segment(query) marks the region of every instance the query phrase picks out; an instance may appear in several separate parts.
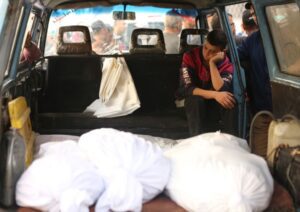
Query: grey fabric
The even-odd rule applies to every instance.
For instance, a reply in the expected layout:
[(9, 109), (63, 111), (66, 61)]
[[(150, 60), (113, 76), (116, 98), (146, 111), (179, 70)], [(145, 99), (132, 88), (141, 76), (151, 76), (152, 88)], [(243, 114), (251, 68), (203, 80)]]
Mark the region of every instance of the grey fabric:
[(179, 44), (180, 44), (179, 40), (179, 36), (178, 34), (170, 33), (164, 33), (164, 37), (166, 41), (165, 43), (166, 45), (166, 53), (169, 54), (178, 54), (179, 52)]

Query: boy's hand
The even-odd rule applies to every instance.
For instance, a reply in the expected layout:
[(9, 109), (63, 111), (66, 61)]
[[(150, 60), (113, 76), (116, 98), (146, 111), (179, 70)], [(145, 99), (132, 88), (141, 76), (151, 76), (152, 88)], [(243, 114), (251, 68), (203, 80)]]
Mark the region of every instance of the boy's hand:
[(233, 94), (229, 92), (224, 91), (222, 92), (216, 92), (215, 99), (215, 100), (225, 108), (227, 109), (231, 109), (233, 108), (235, 104), (235, 100)]
[(215, 64), (219, 62), (224, 60), (225, 58), (225, 52), (222, 51), (217, 53), (210, 59), (209, 63), (214, 63)]

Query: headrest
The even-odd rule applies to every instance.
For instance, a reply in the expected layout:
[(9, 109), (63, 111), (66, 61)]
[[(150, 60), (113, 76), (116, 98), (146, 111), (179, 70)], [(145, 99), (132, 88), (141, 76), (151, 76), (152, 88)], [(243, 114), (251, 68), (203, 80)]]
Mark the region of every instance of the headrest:
[(159, 29), (139, 28), (138, 29), (134, 29), (131, 35), (131, 46), (130, 53), (133, 54), (148, 53), (165, 54), (165, 46), (164, 37), (162, 31)]
[(201, 43), (200, 36), (202, 35), (206, 35), (208, 34), (208, 30), (206, 29), (183, 29), (181, 33), (180, 40), (180, 45), (179, 52), (182, 53), (183, 53), (193, 48), (197, 47), (202, 44)]
[(64, 55), (71, 54), (69, 55), (88, 54), (92, 54), (91, 39), (88, 27), (84, 26), (65, 26), (59, 28), (58, 42), (57, 45), (57, 54), (60, 55)]

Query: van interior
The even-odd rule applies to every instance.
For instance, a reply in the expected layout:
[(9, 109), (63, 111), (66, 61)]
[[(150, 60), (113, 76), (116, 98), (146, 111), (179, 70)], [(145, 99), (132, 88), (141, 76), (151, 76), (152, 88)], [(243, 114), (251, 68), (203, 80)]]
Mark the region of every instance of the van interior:
[[(222, 27), (226, 34), (228, 41), (227, 53), (234, 66), (233, 86), (236, 103), (235, 113), (232, 119), (218, 120), (221, 132), (229, 133), (242, 138), (249, 140), (249, 130), (251, 122), (247, 100), (246, 90), (245, 67), (241, 66), (236, 49), (237, 45), (230, 29), (226, 8), (232, 5), (240, 4), (244, 6), (246, 2), (234, 0), (207, 0), (203, 1), (193, 0), (163, 0), (159, 1), (147, 0), (129, 0), (125, 1), (97, 0), (84, 1), (70, 0), (29, 0), (14, 4), (12, 10), (23, 8), (19, 19), (9, 20), (15, 24), (18, 20), (20, 27), (15, 35), (13, 44), (15, 51), (11, 51), (10, 64), (6, 70), (1, 88), (1, 102), (2, 106), (1, 119), (1, 206), (7, 210), (30, 211), (36, 210), (27, 208), (18, 208), (14, 201), (9, 199), (13, 194), (13, 188), (9, 188), (11, 193), (7, 193), (7, 184), (15, 186), (16, 181), (7, 170), (8, 159), (7, 142), (18, 141), (15, 129), (19, 130), (22, 137), (32, 145), (30, 150), (26, 150), (20, 157), (26, 157), (26, 163), (31, 163), (30, 151), (34, 151), (35, 140), (33, 132), (39, 135), (56, 135), (79, 136), (91, 130), (101, 128), (112, 128), (141, 135), (147, 135), (169, 139), (178, 140), (190, 137), (189, 130), (184, 108), (176, 100), (176, 94), (179, 84), (179, 70), (181, 66), (183, 54), (196, 46), (202, 45), (210, 28), (208, 21), (211, 13), (217, 13)], [(278, 118), (288, 113), (300, 118), (300, 97), (299, 68), (297, 74), (292, 74), (280, 71), (282, 67), (273, 50), (281, 47), (273, 47), (276, 38), (272, 37), (272, 32), (276, 33), (276, 28), (269, 29), (264, 12), (266, 7), (286, 4), (283, 0), (272, 0), (260, 1), (256, 0), (252, 2), (255, 5), (261, 32), (265, 34), (263, 41), (266, 51), (272, 86), (274, 112), (274, 116)], [(102, 71), (105, 61), (109, 58), (124, 58), (133, 81), (139, 101), (139, 107), (130, 113), (122, 116), (97, 117), (94, 112), (87, 109), (95, 100), (99, 99), (99, 92), (104, 75)], [(124, 20), (127, 24), (128, 44), (127, 50), (105, 53), (97, 53), (93, 46), (94, 41), (92, 23), (82, 20), (75, 24), (60, 24), (67, 19), (76, 17), (76, 11), (94, 10), (92, 8), (104, 8), (112, 9), (116, 7), (110, 23)], [(138, 13), (138, 9), (143, 11), (143, 7), (165, 12), (174, 9), (182, 11), (192, 11), (195, 29), (183, 29), (179, 38), (179, 48), (177, 53), (166, 53), (166, 42), (163, 33), (162, 22), (151, 18), (157, 22), (153, 23), (149, 21), (148, 28), (144, 26)], [(277, 184), (270, 205), (266, 211), (279, 211), (284, 208), (288, 210), (294, 207), (294, 203), (286, 188)], [(152, 201), (143, 205), (143, 211), (186, 211), (164, 195), (160, 195)], [(41, 52), (41, 57), (32, 62), (20, 62), (20, 57), (28, 30)], [(78, 42), (66, 41), (64, 36), (68, 36), (75, 32), (82, 33), (82, 39)], [(143, 37), (152, 36), (157, 38), (156, 43), (143, 45)], [(295, 47), (296, 43), (289, 43), (286, 51), (298, 51), (295, 57), (299, 56), (299, 45)], [(54, 50), (50, 50), (50, 35), (56, 38)], [(191, 36), (197, 36), (200, 41), (196, 44), (188, 41)], [(139, 21), (133, 29), (129, 27), (134, 20)], [(214, 124), (214, 120), (207, 120), (207, 125)], [(17, 120), (11, 119), (13, 113)], [(136, 13), (130, 9), (137, 9)]]

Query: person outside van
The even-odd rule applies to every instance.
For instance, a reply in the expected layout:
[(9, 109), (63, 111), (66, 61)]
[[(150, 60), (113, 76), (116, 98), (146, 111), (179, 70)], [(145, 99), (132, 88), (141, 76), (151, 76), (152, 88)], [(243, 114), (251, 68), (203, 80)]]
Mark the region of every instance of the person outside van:
[(108, 51), (112, 48), (112, 33), (108, 26), (104, 24), (101, 20), (97, 20), (91, 25), (93, 38), (92, 49), (98, 54), (102, 54), (107, 52)]
[[(271, 87), (266, 58), (263, 46), (261, 35), (259, 29), (247, 37), (238, 48), (238, 52), (241, 62), (246, 61), (251, 65), (251, 69), (246, 73), (247, 83), (247, 94), (249, 98), (250, 109), (253, 117), (257, 112), (264, 110), (272, 111), (272, 104)], [(245, 7), (251, 14), (256, 24), (257, 22), (254, 9), (252, 3), (248, 2)]]
[(173, 10), (171, 10), (166, 13), (164, 24), (164, 31), (163, 31), (166, 48), (166, 53), (173, 54), (175, 53), (176, 55), (179, 51), (179, 43), (180, 39), (179, 38), (182, 27), (182, 18), (177, 11)]
[(126, 24), (124, 20), (116, 20), (113, 27), (113, 42), (115, 46), (114, 49), (121, 52), (126, 51), (130, 48), (129, 47), (125, 40), (125, 34), (124, 36), (126, 29)]
[(252, 33), (258, 30), (258, 27), (254, 20), (254, 19), (250, 11), (251, 10), (246, 10), (243, 12), (242, 19), (242, 27), (245, 32), (247, 36), (251, 35)]
[(25, 61), (31, 64), (32, 63), (36, 60), (42, 55), (40, 50), (35, 43), (32, 42), (32, 37), (30, 32), (28, 32), (26, 38), (23, 51), (22, 52), (20, 61), (23, 62)]
[[(241, 36), (236, 34), (236, 29), (232, 14), (228, 13), (227, 12), (228, 19), (230, 26), (230, 28), (234, 37), (234, 39), (237, 45), (240, 45), (245, 38), (246, 37)], [(222, 29), (217, 13), (214, 13), (211, 19), (211, 28), (214, 29)]]
[(190, 135), (196, 135), (208, 131), (215, 131), (220, 129), (218, 123), (222, 116), (227, 114), (228, 111), (234, 108), (235, 104), (235, 100), (232, 91), (232, 83), (233, 67), (225, 53), (225, 48), (227, 44), (226, 34), (223, 31), (218, 29), (208, 33), (207, 38), (203, 45), (192, 50), (184, 54), (180, 71), (180, 87), (177, 94), (182, 95), (185, 99), (185, 109), (189, 127)]

